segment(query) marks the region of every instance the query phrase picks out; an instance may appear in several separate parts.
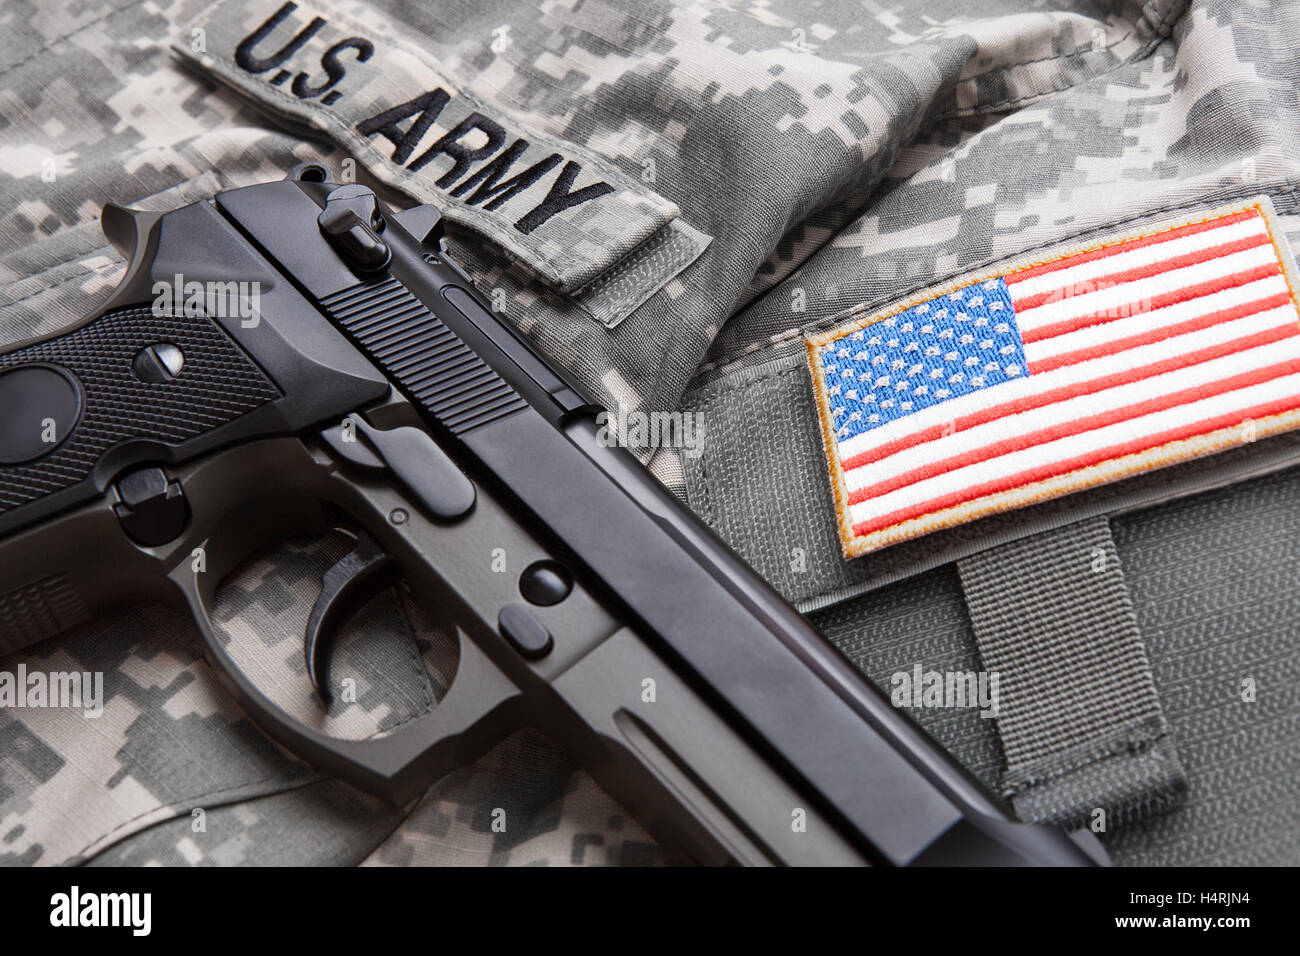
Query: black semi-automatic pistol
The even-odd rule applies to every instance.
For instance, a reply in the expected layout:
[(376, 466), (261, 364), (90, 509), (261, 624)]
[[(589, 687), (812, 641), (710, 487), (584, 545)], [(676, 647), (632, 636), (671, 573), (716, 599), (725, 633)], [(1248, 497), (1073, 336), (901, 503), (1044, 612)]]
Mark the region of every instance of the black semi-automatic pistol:
[[(0, 356), (0, 624), (0, 647), (12, 650), (53, 636), (89, 612), (123, 600), (180, 599), (193, 615), (208, 661), (245, 712), (273, 739), (314, 766), (402, 806), (521, 726), (536, 726), (556, 738), (656, 836), (702, 863), (1091, 864), (1107, 861), (1095, 836), (1014, 821), (1002, 803), (959, 766), (629, 454), (602, 435), (595, 405), (497, 316), (443, 249), (439, 210), (427, 204), (392, 213), (364, 185), (336, 183), (320, 165), (303, 164), (282, 181), (238, 188), (160, 215), (107, 205), (102, 228), (130, 265), (108, 302), (69, 331), (20, 344)], [(262, 547), (339, 525), (354, 528), (357, 548), (327, 572), (304, 635), (308, 677), (328, 702), (330, 644), (360, 598), (395, 580), (458, 636), (461, 653), (455, 679), (437, 707), (385, 735), (357, 741), (331, 737), (288, 715), (238, 668), (209, 610), (221, 580)], [(254, 310), (217, 309), (197, 289), (253, 290)], [(490, 570), (494, 549), (508, 553), (512, 574)]]

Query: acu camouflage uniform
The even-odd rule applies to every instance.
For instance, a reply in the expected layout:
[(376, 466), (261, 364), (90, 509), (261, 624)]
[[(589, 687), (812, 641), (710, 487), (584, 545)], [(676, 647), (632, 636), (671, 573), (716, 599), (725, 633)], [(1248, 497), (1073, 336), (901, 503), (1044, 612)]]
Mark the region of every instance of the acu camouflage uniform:
[[(1113, 811), (1103, 838), (1117, 863), (1300, 863), (1300, 609), (1293, 594), (1300, 552), (1300, 446), (1287, 436), (1105, 496), (1013, 513), (846, 562), (829, 519), (801, 336), (930, 285), (1010, 257), (1181, 211), (1267, 193), (1292, 244), (1300, 242), (1300, 7), (1261, 0), (1049, 0), (1029, 10), (1012, 0), (667, 2), (653, 0), (303, 3), (293, 27), (258, 51), (271, 51), (317, 14), (374, 26), (379, 63), (390, 40), (427, 57), (489, 116), (581, 155), (644, 194), (633, 212), (681, 221), (655, 283), (617, 299), (590, 275), (566, 283), (462, 216), (451, 227), (450, 251), (514, 324), (610, 408), (701, 411), (707, 436), (699, 458), (646, 450), (652, 469), (879, 683), (918, 662), (947, 671), (979, 668), (979, 613), (968, 602), (989, 551), (1012, 567), (1026, 534), (1081, 526), (1062, 563), (1099, 549), (1123, 572), (1117, 597), (1125, 627), (1140, 638), (1141, 722), (1088, 758), (1061, 763), (1078, 741), (1051, 742), (1032, 768), (1013, 766), (996, 727), (969, 710), (916, 712), (919, 721), (1026, 818), (1088, 823), (1090, 806)], [(167, 608), (131, 607), (0, 659), (0, 667), (105, 673), (104, 716), (58, 709), (0, 711), (0, 860), (10, 863), (630, 864), (673, 860), (550, 741), (526, 731), (432, 788), (419, 805), (401, 814), (312, 771), (267, 742), (223, 695), (193, 650), (190, 622)], [(435, 182), (447, 163), (405, 175), (383, 166), (393, 143), (369, 136), (381, 156), (222, 74), (227, 49), (196, 50), (194, 28), (246, 37), (281, 9), (280, 0), (240, 0), (208, 12), (202, 2), (10, 2), (0, 18), (0, 341), (53, 332), (82, 316), (116, 284), (123, 266), (96, 223), (105, 201), (162, 209), (270, 178), (309, 158), (338, 168), (355, 152), (358, 176), (397, 201), (450, 201)], [(322, 572), (346, 547), (336, 540), (292, 542), (257, 559), (222, 587), (220, 620), (247, 671), (303, 719), (355, 738), (386, 731), (434, 704), (454, 673), (455, 644), (398, 593), (373, 601), (344, 638), (334, 667), (358, 675), (358, 699), (319, 717), (307, 693), (300, 636)], [(1145, 769), (1066, 796), (1055, 786), (1081, 765), (1134, 757)], [(580, 240), (619, 226), (587, 219)], [(601, 269), (599, 242), (574, 252)], [(1242, 701), (1244, 678), (1259, 685), (1256, 700)]]

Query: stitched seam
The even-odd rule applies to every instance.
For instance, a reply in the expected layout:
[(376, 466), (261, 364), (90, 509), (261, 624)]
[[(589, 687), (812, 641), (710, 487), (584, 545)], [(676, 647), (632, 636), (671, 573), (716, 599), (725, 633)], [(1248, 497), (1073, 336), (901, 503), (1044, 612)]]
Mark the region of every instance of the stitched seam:
[[(1164, 234), (1185, 226), (1204, 224), (1242, 210), (1222, 211), (1216, 210), (1214, 214), (1208, 214), (1202, 217), (1176, 221), (1166, 226), (1106, 238), (1087, 245), (1070, 247), (1058, 253), (1024, 261), (1011, 269), (992, 268), (972, 275), (964, 274), (961, 279), (928, 287), (904, 300), (849, 325), (842, 326), (808, 337), (810, 343), (819, 347), (839, 340), (847, 335), (902, 312), (914, 306), (994, 278), (1010, 276), (1048, 263), (1057, 262), (1085, 253), (1120, 245), (1134, 240), (1148, 238)], [(1255, 204), (1244, 208), (1255, 208), (1265, 220), (1261, 205)]]
[(57, 38), (0, 72), (0, 77), (5, 76), (54, 47), (84, 32), (88, 29), (135, 5), (134, 0), (113, 9), (70, 32)]
[[(812, 335), (871, 309), (883, 302), (893, 301), (899, 295), (908, 296), (952, 280), (954, 276), (989, 268), (998, 263), (1031, 254), (1035, 251), (1071, 242), (1089, 234), (1112, 229), (1169, 212), (1221, 204), (1252, 195), (1300, 195), (1300, 182), (1285, 181), (1275, 185), (1242, 184), (1199, 201), (1172, 203), (1143, 212), (1077, 231), (1068, 235), (1034, 244), (1017, 251), (988, 258), (958, 272), (948, 272), (946, 278), (937, 281), (929, 280), (912, 286), (905, 291), (863, 302), (803, 327), (795, 327), (776, 334), (760, 345), (737, 350), (699, 367), (694, 378), (765, 351), (781, 348), (805, 335)], [(743, 382), (728, 387), (732, 389), (746, 387)], [(797, 271), (782, 282), (793, 278)]]
[(386, 596), (395, 609), (406, 641), (410, 664), (421, 684), (423, 701), (426, 710), (436, 705), (436, 699), (415, 638), (414, 629), (407, 614), (405, 606), (396, 593), (390, 589)]
[[(103, 243), (83, 252), (70, 254), (56, 262), (36, 272), (24, 274), (5, 286), (8, 287), (26, 279), (38, 278), (59, 269), (100, 252), (108, 251), (111, 247), (109, 243)], [(94, 270), (88, 267), (80, 266), (85, 272), (93, 274)], [(49, 236), (50, 240), (56, 236)]]
[(745, 388), (751, 387), (768, 380), (795, 374), (803, 370), (804, 366), (796, 365), (790, 368), (764, 374), (747, 380), (743, 383), (739, 383), (726, 389), (720, 390), (715, 394), (708, 397), (696, 407), (707, 408), (722, 400), (725, 394)]
[[(45, 286), (27, 295), (8, 303), (0, 304), (0, 308), (8, 308), (16, 306), (78, 280), (97, 275), (94, 270), (86, 269), (85, 271), (65, 278), (50, 285)], [(39, 276), (67, 264), (66, 261), (35, 275)]]
[(814, 394), (817, 410), (819, 431), (823, 448), (822, 460), (830, 481), (838, 535), (846, 558), (854, 556), (853, 545), (859, 539), (853, 528), (848, 491), (844, 477), (843, 468), (838, 452), (829, 392), (825, 379), (825, 372), (815, 345), (810, 338), (805, 344), (807, 358), (813, 381)]
[[(183, 796), (177, 801), (162, 803), (138, 814), (110, 829), (84, 846), (73, 857), (80, 858), (95, 844), (110, 838), (119, 831), (152, 814), (187, 804), (207, 800), (220, 794), (255, 786), (270, 781), (283, 774), (282, 770), (266, 776), (230, 786)], [(322, 774), (311, 772), (309, 778), (264, 795), (266, 796), (293, 791), (324, 779)], [(180, 818), (180, 810), (174, 810), (173, 815), (158, 822), (161, 823)]]
[(1282, 274), (1293, 304), (1300, 310), (1300, 298), (1297, 298), (1297, 293), (1292, 281), (1291, 271), (1285, 267), (1286, 259), (1281, 253), (1282, 248), (1279, 244), (1273, 230), (1273, 224), (1270, 217), (1261, 213), (1261, 217), (1264, 220), (1266, 231), (1275, 250), (1279, 251), (1279, 260), (1283, 263)]
[[(138, 199), (137, 205), (168, 197), (168, 209), (175, 209), (199, 199), (209, 198), (223, 187), (224, 180), (216, 170), (207, 169), (190, 178), (183, 178), (172, 185)], [(91, 232), (88, 238), (92, 241), (102, 235), (101, 217), (97, 215), (89, 220), (78, 219), (35, 241), (28, 249), (40, 248), (48, 243), (74, 241), (80, 231), (101, 225), (99, 232)], [(18, 279), (5, 284), (10, 287), (23, 279), (38, 277), (75, 261), (104, 252), (115, 252), (110, 242), (102, 242), (81, 252), (58, 252), (64, 258), (36, 273), (24, 274)], [(191, 139), (173, 147), (177, 152), (190, 159), (194, 158)], [(0, 259), (0, 263), (14, 269), (10, 261), (20, 250), (13, 250)], [(209, 189), (207, 185), (208, 176), (217, 182), (215, 189)], [(207, 161), (199, 156), (201, 162), (197, 165), (201, 168)], [(116, 256), (116, 262), (122, 262), (121, 256)], [(174, 195), (176, 202), (170, 202)]]
[[(1295, 194), (1300, 193), (1300, 182), (1276, 189), (1263, 189), (1253, 185), (1237, 187), (1214, 198), (1195, 203), (1171, 204), (1149, 211), (1076, 233), (1071, 237), (1050, 241), (1027, 247), (1020, 252), (987, 260), (972, 270), (965, 270), (962, 275), (973, 274), (988, 277), (990, 268), (1001, 262), (1029, 255), (1036, 251), (1070, 242), (1072, 238), (1101, 230), (1110, 230), (1128, 223), (1135, 222), (1168, 212), (1221, 204), (1234, 198), (1279, 192)], [(831, 317), (820, 321), (803, 331), (812, 336), (825, 333), (814, 333), (812, 329), (836, 325), (850, 317), (869, 310), (872, 306), (862, 303)], [(913, 286), (908, 295), (912, 297), (924, 293), (927, 289), (944, 287), (955, 281), (951, 273), (949, 278), (937, 283), (932, 282), (921, 286)], [(1048, 256), (1042, 260), (1025, 263), (1024, 268), (1048, 261), (1054, 261), (1054, 257)], [(1073, 249), (1071, 254), (1088, 249)], [(1202, 222), (1215, 217), (1207, 216)], [(1155, 234), (1165, 230), (1155, 230)], [(1021, 271), (1019, 266), (1014, 271)]]
[[(935, 118), (936, 122), (968, 116), (983, 115), (1005, 111), (1009, 107), (1019, 106), (1072, 88), (1075, 84), (1064, 83), (1044, 90), (1040, 90), (1017, 98), (983, 106), (965, 107), (950, 111)], [(1103, 73), (1095, 76), (1102, 76), (1107, 74)]]
[[(1154, 36), (1132, 56), (1118, 63), (1112, 68), (1090, 75), (1080, 83), (1106, 76), (1124, 67), (1146, 58), (1168, 36), (1191, 5), (1187, 2), (1170, 6), (1154, 26)], [(966, 115), (993, 112), (1080, 85), (1068, 83), (1013, 99), (951, 110), (936, 117), (936, 121)], [(1092, 51), (1078, 51), (1074, 53), (1028, 61), (1002, 68), (1002, 72), (1009, 72), (1020, 67), (1048, 60), (1060, 61), (1083, 56)], [(1106, 47), (1105, 52), (1127, 39), (1138, 29), (1136, 21), (1124, 38)], [(1175, 10), (1178, 15), (1169, 21)]]
[(699, 470), (700, 474), (700, 487), (703, 499), (699, 511), (701, 518), (711, 527), (716, 527), (715, 516), (713, 511), (712, 496), (708, 471), (707, 456), (701, 459)]
[(1136, 32), (1137, 22), (1131, 24), (1128, 31), (1111, 43), (1099, 49), (1090, 45), (1086, 48), (1080, 48), (1068, 53), (1056, 54), (996, 66), (978, 74), (958, 79), (956, 85), (972, 83), (981, 78), (1018, 69), (1039, 63), (1069, 60), (1085, 56), (1091, 53), (1101, 53), (1108, 52), (1126, 41)]
[[(679, 323), (675, 328), (655, 370), (653, 378), (654, 386), (649, 404), (650, 409), (659, 408), (662, 397), (667, 384), (664, 380), (664, 369), (670, 355), (675, 354), (677, 347), (685, 330), (686, 323)], [(607, 335), (610, 330), (606, 330)]]
[(1072, 775), (1091, 766), (1116, 757), (1130, 756), (1135, 758), (1140, 757), (1152, 751), (1158, 743), (1169, 738), (1169, 731), (1162, 732), (1146, 739), (1110, 746), (1079, 763), (1066, 768), (1050, 771), (1002, 789), (1003, 796), (1011, 797), (1053, 781)]

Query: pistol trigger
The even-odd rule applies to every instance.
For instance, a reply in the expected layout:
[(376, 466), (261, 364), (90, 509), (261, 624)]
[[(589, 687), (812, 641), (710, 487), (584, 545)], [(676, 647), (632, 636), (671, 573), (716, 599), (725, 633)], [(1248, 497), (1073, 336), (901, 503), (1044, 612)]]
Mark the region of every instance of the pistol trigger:
[(364, 531), (359, 531), (353, 550), (327, 570), (322, 577), (322, 590), (312, 610), (307, 626), (305, 640), (305, 658), (308, 675), (314, 688), (326, 704), (333, 702), (328, 679), (331, 650), (335, 640), (346, 621), (369, 600), (398, 580), (400, 567), (393, 556), (388, 553)]

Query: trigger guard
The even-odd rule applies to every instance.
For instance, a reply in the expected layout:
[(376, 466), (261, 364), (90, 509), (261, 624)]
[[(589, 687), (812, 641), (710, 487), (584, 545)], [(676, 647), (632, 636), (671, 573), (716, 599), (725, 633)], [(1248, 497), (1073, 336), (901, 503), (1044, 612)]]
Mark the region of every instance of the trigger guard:
[[(197, 512), (188, 537), (173, 552), (167, 578), (189, 610), (200, 636), (200, 646), (221, 686), (267, 736), (301, 760), (400, 807), (422, 794), (435, 779), (473, 760), (523, 723), (526, 711), (521, 690), (479, 645), (490, 636), (459, 633), (459, 658), (453, 683), (435, 707), (384, 736), (358, 740), (333, 738), (301, 722), (279, 706), (238, 667), (210, 614), (220, 582), (262, 545), (298, 534), (339, 528), (338, 511), (350, 512), (349, 485), (326, 470), (299, 439), (277, 439), (222, 453), (187, 471), (184, 481)], [(265, 475), (276, 474), (275, 490), (268, 493)], [(465, 626), (491, 626), (476, 619)]]
[(271, 739), (316, 768), (400, 807), (412, 802), (443, 775), (469, 763), (523, 723), (525, 707), (521, 691), (473, 640), (462, 640), (457, 674), (445, 696), (433, 709), (384, 736), (358, 740), (331, 737), (300, 723), (274, 703), (235, 665), (212, 624), (198, 574), (183, 563), (170, 578), (180, 588), (201, 635), (204, 652), (220, 682), (250, 718)]

